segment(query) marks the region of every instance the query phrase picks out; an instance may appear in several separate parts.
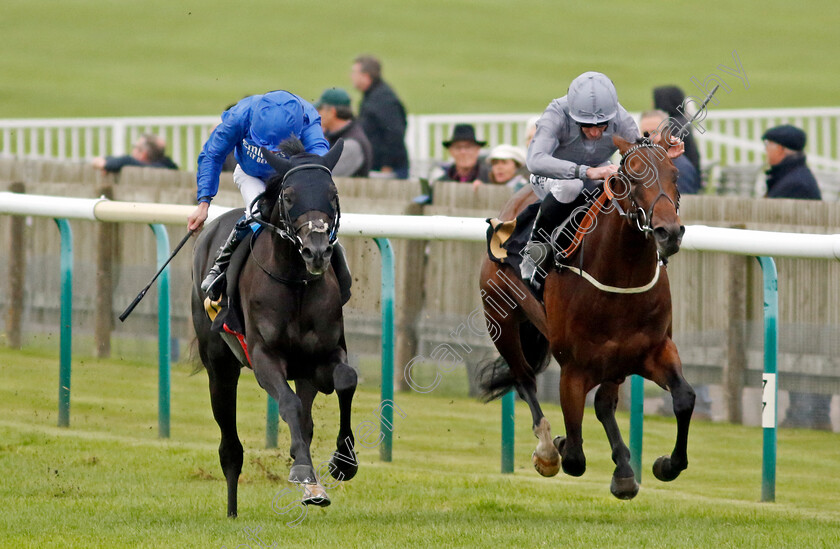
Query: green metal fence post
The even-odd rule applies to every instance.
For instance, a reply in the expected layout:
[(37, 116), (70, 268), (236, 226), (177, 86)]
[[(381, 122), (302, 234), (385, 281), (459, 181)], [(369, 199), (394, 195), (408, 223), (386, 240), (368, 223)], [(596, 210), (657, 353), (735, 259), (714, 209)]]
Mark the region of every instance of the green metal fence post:
[[(395, 277), (394, 256), (390, 241), (386, 238), (375, 238), (381, 257), (381, 315), (382, 319), (381, 352), (381, 403), (393, 402), (394, 394), (394, 317)], [(380, 460), (387, 462), (392, 461), (393, 419), (393, 406), (381, 406), (380, 428), (382, 436), (382, 442), (380, 446)]]
[(69, 427), (71, 384), (72, 330), (73, 254), (72, 232), (69, 222), (62, 218), (54, 219), (60, 231), (60, 260), (61, 282), (60, 329), (60, 360), (58, 410), (58, 427)]
[(509, 391), (502, 397), (501, 410), (502, 435), (501, 440), (501, 472), (504, 474), (510, 474), (514, 472), (514, 437), (515, 415), (515, 392)]
[(267, 396), (266, 419), (266, 448), (276, 448), (278, 444), (279, 414), (279, 404), (274, 398), (269, 395)]
[[(170, 333), (170, 298), (169, 267), (167, 266), (161, 273), (158, 280), (158, 346), (159, 368), (158, 391), (158, 412), (159, 438), (170, 438), (170, 402), (171, 386)], [(156, 238), (157, 250), (157, 261), (159, 268), (167, 262), (170, 256), (169, 240), (165, 226), (161, 224), (149, 224)]]
[(631, 400), (630, 407), (631, 411), (630, 422), (630, 464), (635, 474), (635, 479), (640, 484), (642, 480), (642, 458), (643, 436), (644, 394), (644, 378), (634, 374), (631, 378)]
[(757, 257), (762, 269), (763, 277), (764, 305), (764, 351), (763, 400), (762, 422), (763, 432), (762, 487), (761, 502), (775, 502), (775, 497), (777, 434), (777, 398), (778, 394), (777, 379), (778, 331), (777, 321), (778, 311), (778, 282), (776, 265), (772, 257)]

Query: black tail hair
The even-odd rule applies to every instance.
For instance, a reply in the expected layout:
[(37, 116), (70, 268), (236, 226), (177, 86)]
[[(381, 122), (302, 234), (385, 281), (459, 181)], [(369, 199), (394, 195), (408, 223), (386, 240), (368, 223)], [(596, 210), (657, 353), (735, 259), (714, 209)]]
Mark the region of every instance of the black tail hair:
[[(483, 398), (487, 402), (499, 398), (515, 387), (518, 391), (520, 382), (514, 375), (506, 361), (501, 357), (483, 362), (479, 367), (479, 384)], [(525, 357), (532, 369), (532, 376), (534, 377), (546, 369), (549, 363), (550, 357), (548, 341), (531, 322), (523, 322), (519, 327), (520, 339)]]

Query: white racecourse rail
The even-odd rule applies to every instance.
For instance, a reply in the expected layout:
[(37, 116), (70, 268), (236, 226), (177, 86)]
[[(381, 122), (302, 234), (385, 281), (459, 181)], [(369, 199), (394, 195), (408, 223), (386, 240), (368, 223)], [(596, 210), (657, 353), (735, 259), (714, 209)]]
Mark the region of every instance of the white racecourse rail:
[[(0, 120), (0, 155), (82, 161), (98, 156), (127, 154), (137, 136), (146, 132), (156, 133), (167, 138), (169, 154), (182, 169), (194, 170), (201, 147), (221, 118), (210, 116)], [(833, 171), (840, 170), (840, 107), (821, 107), (817, 108), (723, 110), (710, 109), (705, 118), (695, 124), (695, 131), (705, 163), (712, 165), (754, 165), (763, 163), (762, 133), (768, 128), (782, 123), (791, 123), (803, 128), (808, 134), (807, 152), (812, 169)], [(445, 159), (447, 155), (442, 143), (451, 133), (452, 126), (459, 123), (469, 123), (475, 126), (479, 139), (486, 140), (489, 147), (504, 143), (522, 146), (525, 141), (526, 126), (538, 113), (475, 114), (449, 114), (409, 115), (406, 142), (412, 163), (412, 175), (425, 177), (432, 165)]]
[[(682, 247), (688, 250), (758, 256), (840, 260), (840, 234), (805, 234), (733, 229), (694, 225), (686, 227)], [(57, 197), (0, 192), (0, 213), (115, 222), (162, 223), (186, 223), (187, 217), (195, 206), (112, 201), (104, 198), (94, 199)], [(411, 216), (344, 213), (341, 220), (341, 235), (345, 237), (376, 237), (429, 240), (450, 240), (484, 242), (487, 225), (484, 218), (436, 216)], [(209, 216), (211, 220), (230, 209), (211, 205)]]

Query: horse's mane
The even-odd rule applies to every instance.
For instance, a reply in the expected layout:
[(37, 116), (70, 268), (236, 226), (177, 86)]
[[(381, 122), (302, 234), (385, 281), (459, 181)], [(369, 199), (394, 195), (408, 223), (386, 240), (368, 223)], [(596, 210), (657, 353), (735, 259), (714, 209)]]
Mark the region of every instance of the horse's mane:
[[(268, 180), (264, 194), (264, 198), (265, 206), (270, 210), (276, 202), (282, 186), (283, 181), (283, 177), (277, 173)], [(306, 153), (305, 147), (299, 138), (295, 136), (291, 136), (280, 143), (279, 148), (280, 153), (287, 158), (292, 158)]]
[(288, 158), (291, 158), (299, 154), (306, 153), (305, 148), (300, 139), (295, 136), (291, 136), (279, 144), (279, 149), (282, 154)]
[[(307, 152), (304, 145), (300, 139), (295, 136), (291, 136), (280, 143), (278, 148), (280, 153), (292, 162), (292, 167), (310, 163), (322, 163), (320, 160), (313, 162), (312, 159), (320, 159), (319, 155), (313, 154)], [(284, 175), (276, 174), (267, 181), (265, 190), (260, 205), (260, 209), (266, 219), (276, 204), (282, 188), (284, 180)]]

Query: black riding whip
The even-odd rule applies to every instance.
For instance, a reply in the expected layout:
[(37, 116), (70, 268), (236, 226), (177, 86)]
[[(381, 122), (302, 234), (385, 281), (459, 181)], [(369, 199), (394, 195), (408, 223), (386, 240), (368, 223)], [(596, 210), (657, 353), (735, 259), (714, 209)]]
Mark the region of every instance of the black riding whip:
[(119, 317), (120, 322), (124, 322), (126, 318), (130, 315), (133, 310), (143, 298), (149, 289), (169, 263), (185, 244), (192, 235), (195, 230), (190, 230), (184, 237), (177, 246), (166, 261), (157, 272), (149, 283), (137, 296)]

